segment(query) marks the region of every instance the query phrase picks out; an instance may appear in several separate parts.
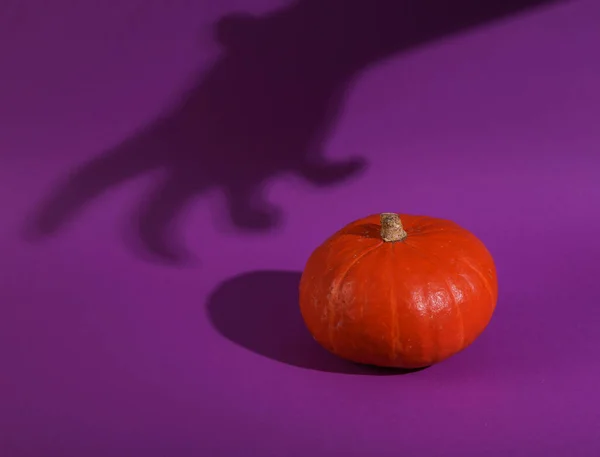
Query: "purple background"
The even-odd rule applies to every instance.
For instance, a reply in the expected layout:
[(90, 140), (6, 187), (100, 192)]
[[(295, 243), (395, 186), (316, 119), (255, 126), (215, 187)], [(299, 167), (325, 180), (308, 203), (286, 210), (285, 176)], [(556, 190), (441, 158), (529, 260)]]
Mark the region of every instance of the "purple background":
[[(600, 297), (598, 285), (600, 246), (600, 58), (600, 1), (586, 0), (536, 8), (473, 28), (484, 12), (468, 13), (464, 0), (454, 10), (429, 2), (404, 2), (394, 12), (389, 1), (375, 0), (370, 8), (348, 6), (341, 21), (339, 0), (308, 1), (291, 9), (283, 0), (37, 1), (3, 1), (0, 14), (0, 454), (7, 457), (218, 456), (300, 457), (326, 455), (385, 457), (408, 456), (600, 456)], [(297, 309), (296, 290), (300, 271), (313, 248), (335, 230), (355, 218), (383, 210), (450, 217), (482, 238), (496, 258), (501, 294), (494, 319), (482, 337), (463, 353), (424, 371), (397, 376), (359, 368), (327, 355), (306, 334)], [(220, 22), (220, 45), (214, 40), (212, 23), (235, 10), (260, 16), (254, 22), (240, 18)], [(300, 176), (307, 162), (321, 158), (339, 164), (312, 172), (313, 184)]]

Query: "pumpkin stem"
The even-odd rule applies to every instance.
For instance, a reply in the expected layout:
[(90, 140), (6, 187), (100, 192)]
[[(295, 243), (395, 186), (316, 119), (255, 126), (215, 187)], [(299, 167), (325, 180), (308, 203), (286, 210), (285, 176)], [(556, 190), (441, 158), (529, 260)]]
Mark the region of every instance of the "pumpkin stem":
[(381, 225), (381, 235), (382, 239), (386, 242), (395, 242), (404, 240), (407, 236), (407, 233), (404, 229), (402, 223), (398, 214), (394, 213), (381, 213), (380, 217)]

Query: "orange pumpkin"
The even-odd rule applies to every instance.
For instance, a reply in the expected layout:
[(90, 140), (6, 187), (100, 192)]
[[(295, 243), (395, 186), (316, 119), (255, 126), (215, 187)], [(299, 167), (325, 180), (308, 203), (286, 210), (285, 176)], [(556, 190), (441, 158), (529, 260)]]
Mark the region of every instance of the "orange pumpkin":
[(353, 222), (333, 235), (311, 254), (301, 278), (299, 299), (301, 312), (307, 328), (319, 344), (338, 356), (357, 363), (407, 369), (425, 367), (450, 357), (471, 344), (483, 331), (490, 321), (497, 302), (498, 289), (496, 269), (491, 255), (482, 242), (470, 232), (450, 221), (429, 217), (383, 213)]

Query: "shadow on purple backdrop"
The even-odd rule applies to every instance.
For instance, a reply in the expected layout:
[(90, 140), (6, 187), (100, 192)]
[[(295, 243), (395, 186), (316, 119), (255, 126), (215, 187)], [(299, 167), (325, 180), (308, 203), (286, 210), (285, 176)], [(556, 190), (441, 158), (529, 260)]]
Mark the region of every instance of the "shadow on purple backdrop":
[(355, 364), (334, 356), (319, 345), (311, 336), (302, 319), (298, 303), (298, 290), (301, 273), (288, 271), (256, 271), (237, 276), (221, 284), (209, 297), (207, 305), (207, 313), (214, 328), (227, 339), (255, 353), (281, 363), (319, 371), (349, 374), (378, 375), (390, 375), (409, 374), (422, 370), (395, 370)]
[(223, 48), (223, 53), (213, 66), (201, 75), (179, 104), (132, 137), (76, 168), (40, 205), (26, 228), (26, 239), (35, 240), (57, 233), (105, 191), (152, 170), (164, 170), (167, 174), (132, 216), (144, 251), (167, 263), (179, 263), (189, 257), (175, 229), (178, 217), (189, 202), (209, 190), (220, 189), (227, 197), (229, 215), (234, 226), (245, 231), (264, 231), (276, 227), (281, 216), (278, 208), (269, 207), (260, 193), (264, 183), (282, 173), (298, 174), (319, 187), (333, 185), (357, 175), (366, 165), (365, 159), (356, 157), (364, 151), (348, 151), (350, 157), (336, 163), (324, 158), (323, 142), (343, 107), (344, 96), (353, 80), (368, 67), (395, 54), (487, 22), (537, 6), (553, 3), (561, 0), (374, 0), (370, 2), (341, 0), (299, 0), (289, 6), (261, 17), (235, 14), (224, 17), (215, 25), (215, 37)]

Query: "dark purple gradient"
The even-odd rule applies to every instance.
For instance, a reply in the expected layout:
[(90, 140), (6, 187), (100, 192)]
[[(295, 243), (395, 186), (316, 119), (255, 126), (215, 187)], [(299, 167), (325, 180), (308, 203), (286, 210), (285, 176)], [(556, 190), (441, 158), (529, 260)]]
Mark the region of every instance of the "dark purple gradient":
[[(600, 453), (600, 294), (598, 284), (600, 246), (600, 58), (600, 3), (593, 0), (567, 2), (383, 1), (303, 0), (291, 6), (280, 0), (222, 1), (30, 2), (0, 5), (0, 457), (243, 457), (370, 456), (483, 457), (597, 457)], [(348, 364), (325, 353), (303, 329), (296, 300), (298, 278), (311, 249), (348, 221), (375, 212), (392, 210), (451, 218), (481, 237), (497, 260), (501, 297), (491, 326), (473, 346), (444, 363), (417, 372), (397, 374)]]

